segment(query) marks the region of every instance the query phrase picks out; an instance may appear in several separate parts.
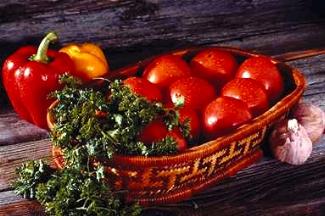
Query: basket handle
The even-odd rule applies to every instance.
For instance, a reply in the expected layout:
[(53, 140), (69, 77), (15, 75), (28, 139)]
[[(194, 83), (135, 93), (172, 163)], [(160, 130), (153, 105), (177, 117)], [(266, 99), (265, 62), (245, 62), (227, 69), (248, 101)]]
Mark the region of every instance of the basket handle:
[(296, 51), (284, 53), (285, 54), (274, 55), (273, 58), (279, 61), (283, 62), (287, 62), (296, 60), (309, 57), (325, 54), (325, 48), (321, 48), (319, 49), (312, 49), (301, 51)]

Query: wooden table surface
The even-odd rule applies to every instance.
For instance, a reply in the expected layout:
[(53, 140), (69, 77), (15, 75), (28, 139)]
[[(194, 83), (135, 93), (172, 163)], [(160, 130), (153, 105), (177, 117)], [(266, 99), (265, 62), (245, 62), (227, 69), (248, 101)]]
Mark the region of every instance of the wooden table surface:
[[(70, 0), (66, 1), (54, 0), (31, 0), (27, 1), (7, 0), (0, 2), (0, 65), (10, 53), (23, 44), (36, 44), (45, 32), (55, 29), (60, 35), (61, 43), (90, 41), (98, 43), (103, 47), (113, 69), (161, 52), (183, 47), (210, 43), (237, 47), (256, 51), (275, 56), (295, 56), (287, 63), (302, 70), (308, 81), (308, 86), (303, 99), (325, 109), (325, 54), (310, 56), (301, 55), (298, 60), (296, 54), (310, 49), (325, 51), (325, 6), (321, 0), (249, 0), (211, 1), (205, 0), (197, 1), (157, 0), (115, 1)], [(323, 138), (313, 149), (310, 159), (303, 166), (292, 166), (281, 163), (266, 155), (263, 160), (203, 192), (194, 196), (191, 200), (145, 210), (143, 215), (316, 215), (325, 215), (325, 139)], [(23, 199), (15, 195), (9, 183), (15, 178), (14, 169), (28, 159), (48, 158), (50, 154), (50, 145), (47, 132), (19, 119), (8, 103), (2, 88), (0, 89), (0, 215), (43, 215), (42, 208), (35, 202)]]

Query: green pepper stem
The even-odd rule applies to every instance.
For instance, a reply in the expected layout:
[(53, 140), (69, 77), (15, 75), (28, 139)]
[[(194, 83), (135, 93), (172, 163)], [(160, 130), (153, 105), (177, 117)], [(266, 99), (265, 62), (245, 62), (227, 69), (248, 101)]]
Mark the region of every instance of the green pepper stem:
[(43, 39), (40, 44), (37, 50), (37, 51), (36, 55), (32, 56), (31, 60), (43, 63), (48, 63), (50, 60), (48, 56), (47, 55), (48, 48), (50, 43), (54, 42), (58, 40), (58, 35), (54, 32), (49, 32)]

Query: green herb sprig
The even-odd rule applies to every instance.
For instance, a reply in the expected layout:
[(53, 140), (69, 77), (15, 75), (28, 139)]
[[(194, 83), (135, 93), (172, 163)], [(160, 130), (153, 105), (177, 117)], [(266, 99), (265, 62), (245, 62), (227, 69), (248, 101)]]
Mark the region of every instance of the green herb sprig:
[(46, 215), (61, 216), (69, 215), (74, 216), (129, 216), (129, 215), (136, 216), (141, 214), (141, 207), (137, 204), (126, 204), (110, 189), (109, 185), (104, 179), (108, 177), (103, 171), (102, 166), (88, 171), (84, 171), (74, 168), (67, 168), (60, 170), (55, 170), (41, 160), (37, 161), (29, 161), (17, 169), (18, 178), (14, 185), (16, 193), (21, 195), (29, 199), (37, 199), (45, 208)]
[(143, 98), (132, 93), (130, 89), (122, 85), (122, 82), (117, 80), (110, 83), (107, 89), (97, 90), (82, 87), (81, 82), (65, 74), (60, 81), (66, 85), (61, 91), (57, 91), (52, 94), (59, 102), (51, 111), (55, 121), (55, 125), (51, 132), (51, 137), (54, 146), (59, 147), (62, 151), (65, 164), (65, 168), (57, 171), (42, 161), (29, 161), (17, 169), (18, 178), (14, 184), (16, 192), (26, 198), (37, 199), (45, 208), (45, 212), (49, 215), (59, 216), (68, 215), (78, 216), (85, 215), (106, 215), (111, 216), (119, 215), (124, 216), (128, 215), (135, 216), (140, 215), (141, 209), (138, 204), (127, 204), (118, 196), (116, 191), (112, 191), (107, 180), (111, 177), (104, 170), (104, 166), (100, 161), (94, 166), (93, 162), (96, 158), (110, 160), (114, 154), (135, 155), (145, 155), (143, 156), (173, 154), (177, 153), (177, 144), (173, 137), (167, 137), (149, 147), (137, 140), (139, 133), (145, 125), (158, 117), (163, 117), (168, 129), (171, 130), (175, 127), (179, 127), (186, 138), (189, 133), (189, 128), (187, 124), (180, 124), (177, 110), (163, 108), (162, 104), (149, 102)]

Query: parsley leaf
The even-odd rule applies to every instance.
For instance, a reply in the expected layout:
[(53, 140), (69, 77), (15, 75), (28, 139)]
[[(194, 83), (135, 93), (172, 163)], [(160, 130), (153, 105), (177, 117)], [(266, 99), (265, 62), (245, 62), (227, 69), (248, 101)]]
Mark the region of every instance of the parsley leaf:
[(137, 139), (143, 127), (158, 117), (162, 117), (169, 131), (176, 127), (180, 128), (185, 138), (190, 128), (185, 124), (180, 124), (177, 109), (164, 109), (161, 103), (151, 103), (144, 98), (136, 95), (119, 80), (110, 82), (107, 89), (98, 90), (83, 87), (79, 81), (68, 75), (61, 76), (61, 83), (66, 84), (62, 90), (54, 92), (50, 95), (58, 100), (58, 104), (50, 111), (55, 120), (55, 125), (51, 132), (51, 139), (54, 145), (62, 150), (65, 166), (62, 170), (55, 170), (42, 161), (29, 161), (17, 169), (18, 178), (14, 184), (15, 189), (17, 193), (31, 199), (37, 199), (45, 208), (45, 212), (49, 215), (62, 216), (103, 215), (111, 216), (116, 215), (135, 216), (140, 215), (141, 209), (137, 203), (130, 204), (125, 203), (119, 192), (111, 189), (107, 180), (111, 177), (105, 170), (101, 161), (110, 160), (115, 154), (132, 155), (164, 155), (177, 153), (177, 144), (173, 137), (168, 136), (161, 140), (148, 146)]

